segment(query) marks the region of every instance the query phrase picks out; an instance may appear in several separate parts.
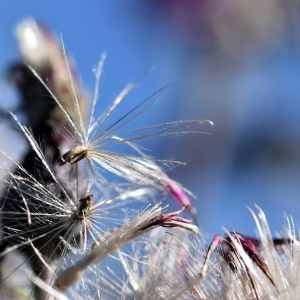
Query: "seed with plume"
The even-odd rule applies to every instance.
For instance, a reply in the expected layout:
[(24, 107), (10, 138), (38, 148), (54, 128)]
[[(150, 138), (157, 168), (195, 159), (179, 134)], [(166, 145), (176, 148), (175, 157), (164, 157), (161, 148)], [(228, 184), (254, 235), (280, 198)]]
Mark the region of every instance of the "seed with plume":
[(119, 249), (125, 244), (131, 241), (152, 228), (159, 227), (179, 227), (196, 232), (197, 232), (196, 226), (186, 219), (179, 217), (177, 212), (164, 215), (161, 213), (161, 209), (158, 205), (153, 208), (145, 211), (145, 212), (121, 227), (111, 232), (107, 233), (105, 237), (98, 241), (98, 243), (89, 254), (86, 255), (76, 263), (62, 272), (57, 279), (55, 283), (55, 286), (58, 290), (63, 291), (67, 289), (77, 281), (82, 275), (81, 273), (85, 271), (89, 266), (98, 262), (111, 253)]

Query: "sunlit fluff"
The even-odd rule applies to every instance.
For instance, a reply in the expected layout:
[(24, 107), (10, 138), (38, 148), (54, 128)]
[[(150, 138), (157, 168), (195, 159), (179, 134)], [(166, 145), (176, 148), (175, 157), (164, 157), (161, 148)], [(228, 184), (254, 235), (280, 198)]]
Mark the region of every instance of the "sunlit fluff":
[(254, 300), (271, 299), (290, 300), (297, 299), (300, 291), (299, 279), (300, 271), (300, 244), (295, 232), (292, 221), (288, 218), (288, 225), (282, 236), (290, 242), (275, 247), (264, 213), (259, 209), (253, 215), (257, 227), (259, 244), (258, 248), (259, 254), (269, 270), (272, 281), (266, 275), (236, 239), (232, 238), (234, 269), (221, 254), (222, 249), (213, 253), (207, 262), (207, 249), (201, 239), (193, 237), (183, 231), (177, 230), (167, 235), (161, 231), (151, 233), (144, 242), (136, 241), (130, 254), (118, 253), (118, 259), (126, 275), (125, 277), (110, 269), (102, 270), (93, 269), (91, 275), (93, 279), (91, 283), (86, 277), (86, 289), (95, 292), (97, 288), (103, 299), (137, 299), (150, 300), (154, 299), (211, 300), (217, 299), (232, 300)]
[[(132, 214), (129, 205), (132, 201), (146, 201), (153, 194), (149, 188), (133, 188), (129, 186), (119, 189), (121, 193), (115, 193), (108, 197), (103, 195), (99, 190), (83, 180), (72, 186), (67, 177), (64, 182), (57, 178), (55, 173), (47, 162), (46, 158), (27, 128), (22, 125), (14, 116), (17, 123), (27, 138), (48, 174), (51, 183), (45, 183), (40, 181), (27, 171), (19, 164), (15, 163), (16, 173), (8, 173), (6, 181), (7, 188), (14, 191), (12, 199), (4, 198), (6, 203), (2, 203), (1, 217), (4, 223), (2, 242), (8, 245), (7, 249), (1, 253), (1, 257), (16, 249), (30, 246), (46, 257), (49, 262), (59, 256), (63, 256), (68, 247), (72, 246), (86, 250), (89, 239), (96, 244), (100, 238), (110, 227), (122, 224), (125, 212), (123, 208), (127, 206), (126, 213), (127, 218)], [(3, 154), (2, 158), (11, 161), (7, 156)], [(78, 183), (82, 188), (77, 188)]]
[[(89, 168), (93, 173), (97, 179), (104, 183), (106, 182), (105, 178), (95, 171), (99, 167), (116, 175), (128, 181), (144, 185), (154, 186), (170, 193), (178, 202), (181, 206), (189, 210), (192, 210), (192, 203), (185, 189), (172, 179), (148, 156), (144, 154), (134, 142), (146, 138), (156, 136), (164, 136), (172, 134), (203, 133), (203, 124), (214, 125), (210, 120), (198, 121), (189, 120), (187, 121), (169, 122), (164, 124), (155, 125), (135, 131), (135, 135), (130, 137), (124, 138), (117, 135), (118, 130), (122, 128), (141, 114), (157, 100), (163, 88), (133, 107), (126, 113), (111, 124), (107, 125), (112, 114), (118, 109), (120, 105), (127, 96), (134, 88), (135, 84), (129, 84), (119, 93), (110, 106), (106, 109), (96, 118), (95, 114), (99, 90), (99, 83), (105, 59), (103, 54), (96, 70), (96, 82), (94, 94), (89, 113), (89, 117), (85, 117), (80, 107), (80, 101), (77, 95), (77, 89), (72, 81), (72, 75), (69, 70), (69, 75), (70, 83), (73, 89), (73, 95), (74, 105), (72, 109), (67, 109), (51, 90), (34, 69), (31, 70), (41, 82), (51, 95), (65, 116), (68, 123), (69, 133), (72, 137), (73, 147), (63, 152), (61, 159), (62, 164), (69, 164), (74, 165), (84, 159), (86, 160)], [(136, 155), (128, 155), (105, 150), (110, 143), (126, 145), (135, 151)], [(66, 69), (70, 70), (69, 65)]]
[(87, 270), (90, 266), (95, 264), (112, 253), (122, 248), (125, 244), (130, 242), (151, 229), (158, 227), (173, 227), (182, 228), (193, 232), (194, 233), (198, 233), (198, 228), (189, 221), (179, 216), (179, 212), (177, 212), (166, 214), (162, 214), (161, 207), (157, 205), (152, 208), (148, 208), (141, 213), (136, 217), (130, 220), (122, 226), (110, 232), (107, 232), (105, 236), (98, 240), (91, 251), (83, 256), (82, 258), (73, 265), (64, 270), (57, 279), (55, 285), (57, 289), (63, 291), (70, 287), (82, 277), (82, 273)]

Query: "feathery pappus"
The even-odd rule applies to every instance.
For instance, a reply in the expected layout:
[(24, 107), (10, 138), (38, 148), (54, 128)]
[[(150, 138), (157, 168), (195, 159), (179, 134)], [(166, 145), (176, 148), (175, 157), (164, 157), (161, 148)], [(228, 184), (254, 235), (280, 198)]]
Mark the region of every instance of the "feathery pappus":
[[(117, 257), (123, 274), (110, 268), (92, 268), (80, 288), (91, 295), (101, 295), (100, 299), (133, 299), (150, 300), (154, 299), (167, 300), (243, 300), (297, 300), (299, 295), (300, 249), (300, 243), (294, 227), (292, 219), (287, 219), (287, 226), (280, 236), (273, 238), (263, 211), (259, 209), (255, 212), (251, 212), (255, 221), (258, 234), (257, 238), (245, 236), (237, 233), (226, 233), (226, 245), (219, 244), (218, 250), (209, 254), (210, 248), (202, 237), (193, 235), (179, 229), (175, 229), (167, 233), (163, 230), (152, 231), (144, 238), (135, 240), (132, 244), (129, 253), (118, 252)], [(251, 241), (257, 245), (250, 253), (244, 243), (251, 245)], [(254, 259), (253, 253), (260, 257), (260, 263)], [(78, 300), (81, 292), (77, 290)], [(262, 262), (267, 271), (262, 268)]]
[[(70, 299), (106, 299), (106, 295), (110, 295), (110, 299), (114, 299), (113, 294), (106, 290), (102, 294), (102, 290), (107, 284), (99, 280), (99, 274), (102, 273), (100, 265), (105, 258), (112, 257), (114, 260), (124, 256), (128, 256), (123, 249), (125, 244), (132, 243), (141, 237), (145, 237), (150, 230), (154, 232), (160, 228), (172, 228), (171, 230), (178, 230), (189, 231), (195, 234), (199, 233), (196, 225), (192, 224), (192, 221), (182, 218), (179, 211), (171, 213), (163, 213), (161, 206), (157, 204), (152, 207), (148, 206), (142, 211), (119, 227), (107, 232), (89, 252), (82, 253), (80, 258), (76, 260), (72, 257), (68, 262), (68, 266), (59, 272), (53, 285), (48, 284), (39, 278), (33, 275), (30, 276), (31, 280), (49, 295), (57, 299), (61, 299), (65, 300)], [(119, 287), (117, 275), (110, 279), (115, 283), (115, 287)], [(109, 277), (112, 270), (108, 267), (103, 273)], [(121, 297), (115, 299), (127, 299), (125, 293)], [(101, 274), (101, 279), (105, 278)], [(142, 257), (137, 259), (141, 261)]]
[[(212, 126), (213, 122), (209, 120), (200, 121), (198, 120), (184, 120), (176, 122), (169, 122), (140, 129), (134, 130), (135, 135), (128, 137), (119, 137), (118, 131), (140, 115), (157, 100), (164, 88), (162, 88), (133, 107), (114, 121), (109, 123), (111, 117), (129, 94), (136, 86), (135, 84), (129, 84), (119, 93), (110, 106), (106, 109), (98, 116), (95, 115), (99, 90), (99, 83), (106, 55), (104, 53), (98, 64), (96, 71), (96, 81), (94, 94), (89, 111), (89, 115), (86, 118), (80, 107), (80, 101), (77, 92), (78, 89), (72, 81), (72, 75), (70, 72), (70, 81), (73, 88), (73, 98), (74, 104), (72, 109), (65, 107), (63, 102), (55, 94), (34, 68), (31, 68), (32, 72), (40, 81), (55, 101), (63, 113), (70, 129), (71, 135), (70, 139), (74, 146), (71, 148), (62, 151), (61, 160), (62, 165), (68, 164), (75, 165), (83, 160), (87, 161), (88, 168), (95, 176), (99, 180), (103, 183), (107, 181), (97, 170), (101, 169), (109, 172), (135, 184), (150, 185), (168, 192), (183, 208), (193, 212), (192, 202), (188, 192), (178, 183), (170, 178), (155, 161), (143, 152), (135, 142), (142, 139), (153, 137), (184, 134), (199, 133), (208, 133), (204, 129), (206, 125)], [(120, 144), (127, 146), (137, 154), (129, 155), (109, 150), (110, 144)]]
[[(106, 257), (113, 255), (123, 263), (126, 255), (121, 249), (149, 231), (158, 227), (168, 228), (169, 233), (178, 228), (198, 233), (198, 228), (192, 221), (184, 218), (181, 214), (184, 209), (191, 211), (195, 215), (189, 193), (178, 183), (169, 177), (157, 161), (144, 153), (136, 143), (140, 140), (153, 137), (206, 132), (213, 124), (210, 120), (188, 120), (166, 123), (133, 130), (127, 137), (119, 136), (120, 130), (140, 115), (157, 101), (165, 87), (162, 88), (132, 107), (125, 114), (117, 116), (117, 111), (137, 84), (129, 84), (119, 93), (110, 106), (97, 115), (98, 105), (99, 84), (106, 56), (103, 54), (95, 73), (96, 79), (94, 95), (87, 110), (85, 104), (88, 100), (75, 75), (73, 65), (64, 48), (51, 32), (32, 19), (27, 19), (18, 26), (17, 33), (22, 59), (20, 64), (11, 69), (11, 78), (16, 84), (22, 98), (20, 111), (25, 116), (29, 127), (22, 125), (15, 114), (10, 114), (20, 132), (24, 134), (30, 147), (21, 163), (14, 162), (7, 156), (3, 155), (4, 160), (10, 160), (15, 170), (7, 172), (5, 182), (6, 188), (1, 198), (2, 239), (0, 257), (5, 258), (7, 254), (18, 250), (26, 257), (12, 272), (20, 268), (28, 261), (33, 273), (29, 276), (35, 285), (34, 300), (46, 300), (49, 296), (60, 299), (66, 299), (62, 292), (67, 291), (73, 293), (73, 299), (81, 299), (72, 292), (77, 280), (84, 281), (86, 273)], [(178, 211), (168, 213), (158, 204), (152, 205), (163, 200), (161, 191), (177, 200), (181, 207)], [(109, 183), (105, 176), (107, 172), (124, 179), (125, 183), (119, 184)], [(134, 154), (110, 149), (115, 146), (126, 146)], [(62, 268), (62, 261), (67, 261), (70, 256), (78, 260)], [(1, 279), (1, 284), (11, 278), (11, 274), (3, 272)], [(36, 102), (41, 105), (41, 114), (37, 114), (34, 109)], [(146, 204), (146, 208), (141, 211), (138, 206)]]
[(122, 250), (123, 246), (133, 241), (139, 237), (144, 235), (151, 230), (159, 227), (164, 228), (180, 229), (185, 231), (189, 231), (195, 234), (199, 233), (197, 226), (193, 224), (191, 220), (186, 219), (180, 216), (180, 211), (169, 213), (164, 213), (160, 205), (157, 204), (152, 207), (148, 206), (142, 211), (119, 227), (105, 234), (94, 246), (89, 253), (83, 254), (81, 258), (61, 272), (56, 279), (54, 287), (55, 287), (60, 291), (65, 291), (72, 288), (73, 285), (87, 272), (105, 258), (115, 252), (119, 254), (124, 252)]
[[(1, 203), (2, 236), (1, 243), (1, 258), (5, 257), (8, 253), (17, 250), (24, 255), (35, 273), (42, 278), (54, 272), (55, 266), (51, 266), (54, 261), (66, 255), (72, 247), (85, 251), (93, 243), (97, 244), (103, 234), (113, 226), (120, 225), (124, 220), (134, 214), (137, 208), (130, 208), (129, 204), (135, 202), (139, 203), (147, 200), (153, 192), (148, 188), (139, 187), (135, 188), (125, 187), (119, 193), (107, 198), (107, 192), (104, 197), (97, 188), (90, 187), (89, 182), (80, 181), (80, 189), (57, 178), (55, 173), (51, 168), (44, 155), (26, 127), (22, 126), (16, 118), (17, 123), (28, 139), (38, 158), (48, 172), (48, 178), (47, 183), (37, 179), (19, 164), (14, 162), (17, 171), (8, 173), (5, 183), (7, 187)], [(1, 280), (7, 280), (11, 274), (6, 274)], [(3, 159), (12, 162), (7, 156), (3, 155)]]

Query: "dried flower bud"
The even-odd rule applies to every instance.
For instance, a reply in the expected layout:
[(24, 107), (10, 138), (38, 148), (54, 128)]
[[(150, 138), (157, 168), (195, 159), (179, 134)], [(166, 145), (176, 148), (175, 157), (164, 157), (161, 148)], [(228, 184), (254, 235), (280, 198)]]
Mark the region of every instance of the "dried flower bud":
[(186, 229), (191, 231), (196, 234), (200, 233), (199, 232), (199, 230), (196, 225), (192, 223), (192, 221), (179, 216), (179, 212), (173, 212), (175, 213), (163, 214), (155, 218), (148, 225), (147, 223), (147, 227), (141, 229), (144, 230), (155, 226), (168, 227), (178, 227)]

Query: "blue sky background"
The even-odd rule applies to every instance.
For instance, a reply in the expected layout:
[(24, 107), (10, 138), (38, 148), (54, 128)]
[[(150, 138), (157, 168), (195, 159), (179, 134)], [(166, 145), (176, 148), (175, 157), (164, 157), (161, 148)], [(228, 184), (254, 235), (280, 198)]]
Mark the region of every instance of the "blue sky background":
[[(88, 91), (94, 87), (92, 70), (104, 50), (108, 55), (102, 83), (101, 103), (108, 104), (121, 88), (130, 81), (141, 82), (140, 87), (127, 102), (136, 101), (145, 97), (166, 83), (170, 83), (170, 88), (155, 107), (134, 124), (135, 127), (171, 120), (188, 119), (212, 119), (216, 125), (211, 136), (205, 136), (163, 139), (154, 139), (145, 143), (153, 155), (159, 158), (174, 158), (186, 161), (189, 165), (173, 170), (172, 175), (195, 193), (200, 223), (204, 231), (210, 235), (222, 231), (222, 226), (249, 234), (254, 232), (253, 222), (246, 208), (256, 203), (264, 209), (273, 229), (279, 230), (284, 221), (284, 212), (294, 216), (296, 220), (300, 218), (299, 202), (300, 198), (299, 171), (299, 127), (300, 111), (299, 102), (300, 58), (298, 46), (292, 45), (285, 39), (264, 52), (248, 55), (238, 67), (228, 59), (226, 63), (235, 67), (224, 67), (224, 61), (218, 65), (217, 56), (211, 55), (205, 39), (191, 36), (175, 26), (174, 20), (163, 14), (157, 14), (141, 1), (103, 0), (84, 1), (0, 1), (0, 70), (4, 72), (7, 64), (18, 57), (17, 47), (13, 31), (16, 24), (25, 17), (31, 16), (47, 24), (54, 32), (62, 34), (66, 47), (76, 61), (78, 71)], [(265, 147), (269, 137), (283, 145), (289, 144), (288, 152), (283, 160), (275, 158), (275, 163), (260, 159), (260, 154), (270, 149)], [(13, 100), (12, 92), (4, 83), (4, 78), (1, 85), (5, 92), (1, 99), (3, 107)], [(251, 141), (250, 136), (261, 137)], [(253, 160), (247, 159), (257, 153)], [(13, 144), (9, 140), (3, 144)]]

